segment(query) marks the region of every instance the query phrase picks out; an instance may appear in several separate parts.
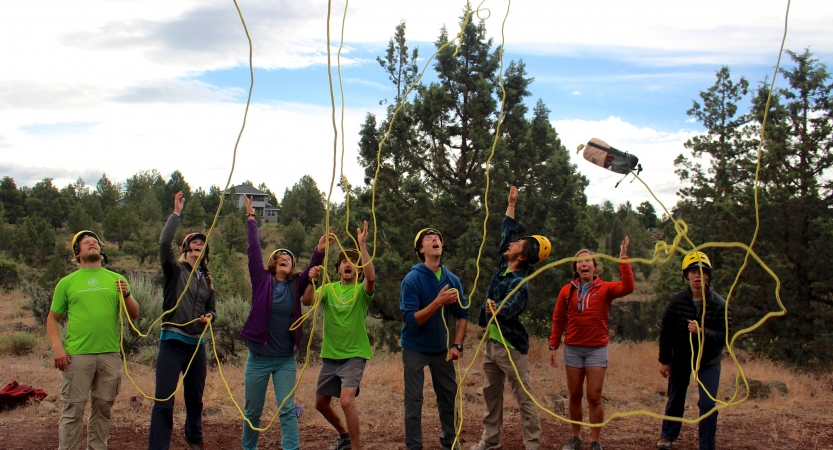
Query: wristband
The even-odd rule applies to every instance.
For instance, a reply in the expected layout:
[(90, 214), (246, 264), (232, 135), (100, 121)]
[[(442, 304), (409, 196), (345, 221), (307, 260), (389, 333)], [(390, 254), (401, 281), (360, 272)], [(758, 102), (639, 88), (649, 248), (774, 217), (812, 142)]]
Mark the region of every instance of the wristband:
[(126, 300), (126, 298), (130, 298), (131, 297), (131, 293), (129, 290), (127, 293), (123, 294), (123, 296)]
[(462, 344), (452, 344), (451, 347), (454, 348), (455, 348), (461, 353), (463, 352), (463, 348)]
[(252, 218), (256, 217), (256, 213), (246, 213), (246, 217), (254, 217)]
[(557, 350), (557, 347), (551, 346), (549, 346), (549, 350), (553, 351)]

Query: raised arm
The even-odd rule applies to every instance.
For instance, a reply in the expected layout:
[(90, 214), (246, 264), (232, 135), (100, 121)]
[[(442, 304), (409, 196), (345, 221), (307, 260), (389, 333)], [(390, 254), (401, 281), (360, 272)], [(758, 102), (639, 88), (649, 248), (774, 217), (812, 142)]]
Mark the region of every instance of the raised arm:
[(368, 233), (368, 223), (365, 219), (363, 223), (363, 229), (357, 228), (357, 240), (361, 254), (361, 263), (364, 267), (363, 268), (364, 279), (363, 284), (364, 289), (367, 294), (373, 294), (375, 287), (375, 270), (373, 265), (370, 261), (370, 256), (366, 244)]
[(518, 196), (518, 190), (515, 186), (511, 186), (510, 189), (508, 199), (508, 203), (505, 215), (511, 218), (515, 219), (515, 208)]
[(175, 194), (173, 212), (169, 217), (161, 233), (159, 242), (160, 250), (160, 261), (163, 267), (163, 271), (167, 270), (165, 265), (172, 266), (176, 264), (176, 257), (172, 246), (174, 237), (181, 220), (181, 212), (184, 206), (184, 198), (181, 191)]
[[(631, 264), (627, 263), (620, 263), (620, 282), (613, 283), (609, 291), (610, 300), (631, 294), (635, 288), (635, 280)], [(629, 257), (627, 253), (629, 245), (629, 237), (626, 235), (620, 246), (620, 259), (628, 259)]]

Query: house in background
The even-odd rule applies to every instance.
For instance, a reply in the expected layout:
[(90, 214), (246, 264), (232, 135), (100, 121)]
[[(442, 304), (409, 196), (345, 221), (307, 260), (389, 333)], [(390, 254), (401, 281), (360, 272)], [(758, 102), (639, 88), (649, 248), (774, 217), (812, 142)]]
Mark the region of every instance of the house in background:
[(239, 185), (229, 189), (224, 193), (228, 196), (233, 193), (236, 198), (230, 198), (226, 200), (234, 202), (239, 209), (245, 207), (244, 195), (252, 196), (252, 205), (256, 214), (258, 214), (264, 222), (277, 222), (280, 209), (280, 207), (273, 205), (268, 202), (269, 198), (268, 194), (253, 187), (248, 185)]

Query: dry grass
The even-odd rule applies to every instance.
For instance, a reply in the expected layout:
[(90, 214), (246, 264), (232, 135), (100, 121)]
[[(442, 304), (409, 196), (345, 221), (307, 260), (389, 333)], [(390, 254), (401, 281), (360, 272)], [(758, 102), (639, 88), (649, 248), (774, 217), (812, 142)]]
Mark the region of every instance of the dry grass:
[[(814, 434), (803, 424), (821, 417), (829, 421), (833, 399), (833, 375), (801, 373), (767, 361), (751, 360), (741, 354), (745, 376), (766, 382), (778, 380), (787, 384), (789, 392), (784, 398), (775, 393), (769, 400), (749, 401), (726, 410), (722, 414), (743, 419), (740, 423), (754, 428), (759, 420), (774, 423), (766, 429), (774, 441), (788, 439), (794, 442), (812, 442)], [(615, 343), (610, 346), (610, 365), (605, 384), (606, 414), (636, 410), (644, 410), (660, 413), (664, 409), (666, 382), (658, 373), (657, 348), (654, 343)], [(379, 353), (367, 366), (357, 402), (365, 432), (393, 427), (400, 428), (403, 421), (403, 369), (400, 355)], [(0, 383), (5, 384), (14, 380), (41, 388), (49, 394), (46, 400), (54, 405), (33, 405), (0, 414), (0, 421), (11, 423), (41, 422), (45, 427), (58, 420), (60, 373), (53, 368), (48, 343), (42, 329), (38, 328), (40, 343), (33, 354), (21, 357), (0, 356)], [(549, 353), (545, 340), (533, 340), (529, 355), (532, 382), (531, 391), (543, 406), (551, 407), (567, 391), (563, 368), (553, 369), (548, 364)], [(138, 430), (147, 428), (152, 402), (142, 399), (125, 376), (113, 411), (114, 423)], [(208, 374), (204, 402), (207, 417), (216, 422), (239, 421), (240, 416), (228, 395), (218, 370), (212, 367)], [(295, 402), (305, 408), (299, 426), (328, 430), (328, 425), (314, 409), (314, 389), (319, 367), (319, 363), (311, 363), (301, 378)], [(463, 384), (465, 428), (479, 428), (484, 406), (479, 390), (483, 383), (481, 364), (478, 357), (468, 378)], [(24, 300), (19, 292), (0, 296), (0, 330), (18, 322), (35, 327), (30, 318), (20, 313)], [(226, 365), (222, 369), (234, 397), (243, 406), (243, 365)], [(128, 370), (140, 388), (152, 395), (154, 383), (154, 368), (131, 362)], [(728, 358), (723, 365), (720, 393), (721, 399), (734, 392), (734, 378), (737, 372)], [(643, 418), (616, 421), (610, 432), (627, 433), (629, 428), (658, 425)], [(479, 327), (469, 326), (463, 363), (469, 364), (480, 336)], [(436, 405), (430, 382), (430, 374), (426, 374), (425, 417), (436, 416)], [(175, 426), (181, 426), (186, 417), (180, 392), (176, 399)], [(517, 416), (517, 405), (506, 389), (506, 418)], [(693, 382), (686, 417), (696, 417), (696, 391)], [(268, 401), (263, 417), (271, 417), (277, 406), (275, 401)], [(267, 398), (275, 399), (270, 386)], [(825, 448), (822, 443), (807, 448)]]

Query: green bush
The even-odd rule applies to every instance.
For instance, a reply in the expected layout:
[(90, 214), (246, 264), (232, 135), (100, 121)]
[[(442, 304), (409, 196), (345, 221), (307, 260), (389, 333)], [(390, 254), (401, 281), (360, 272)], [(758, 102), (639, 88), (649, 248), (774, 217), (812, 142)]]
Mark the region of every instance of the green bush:
[[(247, 299), (233, 295), (226, 298), (218, 299), (216, 303), (217, 318), (212, 325), (215, 343), (217, 348), (217, 354), (221, 362), (237, 362), (240, 355), (246, 355), (247, 341), (238, 334), (243, 328), (251, 307), (251, 302)], [(211, 337), (206, 332), (206, 342), (209, 360), (215, 356), (211, 352)]]
[(21, 331), (19, 332), (14, 332), (8, 335), (0, 336), (0, 354), (19, 356), (25, 355), (33, 352), (39, 341), (38, 337), (28, 332)]
[(125, 351), (139, 354), (143, 354), (143, 348), (152, 348), (154, 352), (157, 346), (161, 327), (158, 322), (151, 330), (150, 325), (163, 313), (162, 306), (163, 298), (161, 285), (157, 283), (151, 275), (140, 273), (127, 276), (132, 296), (139, 305), (139, 318), (133, 322), (138, 330), (148, 335), (146, 338), (140, 338), (130, 327), (129, 323), (125, 320), (124, 325), (124, 343)]
[(28, 285), (23, 288), (24, 293), (28, 299), (26, 307), (32, 314), (37, 323), (44, 325), (50, 311), (55, 282), (49, 282), (41, 286), (36, 284)]
[(0, 287), (7, 291), (9, 291), (19, 286), (21, 281), (21, 275), (18, 266), (15, 262), (6, 260), (0, 259)]

